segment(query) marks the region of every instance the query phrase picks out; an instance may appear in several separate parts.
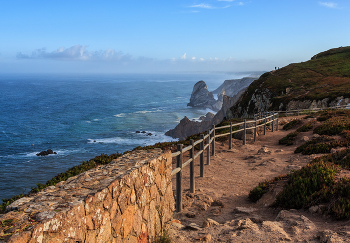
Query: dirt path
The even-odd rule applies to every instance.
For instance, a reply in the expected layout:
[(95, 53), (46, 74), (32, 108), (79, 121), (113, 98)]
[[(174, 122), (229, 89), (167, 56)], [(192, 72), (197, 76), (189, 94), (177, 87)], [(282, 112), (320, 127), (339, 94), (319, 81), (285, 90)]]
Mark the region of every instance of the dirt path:
[[(281, 129), (275, 132), (267, 131), (266, 135), (259, 135), (256, 142), (249, 141), (243, 146), (241, 140), (233, 140), (232, 150), (228, 150), (228, 142), (216, 142), (216, 155), (211, 158), (211, 165), (205, 165), (204, 178), (199, 177), (199, 157), (195, 162), (195, 178), (196, 194), (189, 194), (189, 166), (183, 170), (183, 187), (185, 191), (183, 212), (174, 214), (174, 218), (180, 221), (182, 225), (187, 226), (194, 223), (201, 227), (197, 230), (181, 230), (181, 225), (171, 226), (170, 233), (174, 242), (193, 242), (199, 240), (208, 240), (205, 236), (209, 234), (212, 242), (276, 242), (274, 238), (265, 239), (260, 237), (254, 238), (259, 233), (254, 233), (254, 237), (250, 238), (238, 230), (243, 221), (249, 219), (258, 224), (254, 231), (261, 231), (265, 221), (274, 221), (281, 210), (269, 207), (277, 193), (281, 190), (282, 186), (269, 193), (256, 203), (252, 203), (248, 198), (249, 192), (261, 182), (289, 172), (293, 169), (298, 169), (310, 162), (314, 156), (303, 155), (294, 153), (295, 148), (304, 142), (304, 136), (312, 138), (312, 132), (303, 133), (299, 136), (295, 145), (289, 146), (279, 145), (278, 141), (294, 130), (285, 131)], [(319, 214), (312, 214), (308, 211), (302, 210), (293, 210), (294, 215), (303, 215), (312, 221), (317, 230), (311, 234), (320, 234), (320, 231), (328, 229), (339, 232), (340, 227), (345, 232), (343, 228), (350, 223), (342, 221), (334, 221), (330, 217)], [(288, 236), (285, 240), (290, 241), (309, 240), (315, 238), (315, 242), (321, 242), (316, 239), (323, 239), (318, 235), (293, 236), (292, 232), (288, 233), (288, 229), (282, 225)], [(207, 217), (220, 224), (202, 228), (203, 224), (208, 226)], [(253, 208), (252, 212), (244, 212), (248, 208)], [(172, 182), (175, 191), (175, 175)], [(236, 207), (244, 207), (243, 211), (239, 211)], [(282, 236), (278, 241), (284, 241)], [(286, 119), (291, 120), (292, 116)]]

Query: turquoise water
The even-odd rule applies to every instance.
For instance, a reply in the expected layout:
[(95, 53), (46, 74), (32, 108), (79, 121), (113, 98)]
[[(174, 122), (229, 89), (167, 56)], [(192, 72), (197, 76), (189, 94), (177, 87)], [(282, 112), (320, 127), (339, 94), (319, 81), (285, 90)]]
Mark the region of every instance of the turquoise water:
[[(187, 107), (194, 84), (200, 80), (206, 81), (210, 90), (214, 90), (226, 79), (239, 78), (246, 75), (227, 73), (188, 73), (186, 74), (152, 74), (84, 75), (4, 75), (0, 76), (0, 88), (1, 92), (0, 103), (0, 199), (8, 198), (17, 194), (28, 192), (37, 183), (44, 183), (59, 173), (64, 172), (69, 168), (103, 153), (108, 154), (130, 150), (137, 146), (150, 145), (154, 143), (175, 140), (164, 135), (166, 131), (176, 126), (183, 117), (197, 118), (204, 114), (208, 111)], [(35, 154), (46, 149), (51, 149), (58, 154), (40, 157)], [(145, 131), (153, 135), (149, 136), (135, 131)]]

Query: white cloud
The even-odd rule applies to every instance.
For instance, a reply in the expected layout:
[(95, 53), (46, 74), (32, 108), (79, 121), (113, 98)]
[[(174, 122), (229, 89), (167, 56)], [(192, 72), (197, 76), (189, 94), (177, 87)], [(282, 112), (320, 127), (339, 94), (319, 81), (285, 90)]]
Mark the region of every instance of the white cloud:
[(192, 5), (189, 7), (194, 8), (202, 8), (209, 9), (213, 9), (214, 7), (208, 4), (202, 3), (200, 4)]
[(239, 2), (238, 4), (239, 6), (243, 6), (245, 4), (243, 2)]
[(196, 58), (197, 57), (192, 57), (192, 60), (195, 60)]
[(118, 52), (113, 49), (102, 50), (98, 51), (87, 51), (87, 45), (75, 45), (69, 48), (61, 47), (56, 50), (57, 51), (47, 52), (45, 48), (37, 49), (32, 52), (31, 55), (24, 54), (21, 52), (17, 53), (16, 57), (19, 59), (49, 59), (70, 60), (82, 60), (80, 61), (89, 60), (122, 60), (126, 61), (132, 59), (131, 55), (127, 54), (123, 54), (122, 52)]
[(232, 2), (235, 0), (217, 0), (219, 1)]
[(184, 55), (179, 58), (182, 59), (184, 59), (182, 60), (186, 59), (186, 53), (184, 53)]
[(330, 8), (337, 8), (338, 6), (338, 4), (333, 2), (319, 2), (320, 5)]

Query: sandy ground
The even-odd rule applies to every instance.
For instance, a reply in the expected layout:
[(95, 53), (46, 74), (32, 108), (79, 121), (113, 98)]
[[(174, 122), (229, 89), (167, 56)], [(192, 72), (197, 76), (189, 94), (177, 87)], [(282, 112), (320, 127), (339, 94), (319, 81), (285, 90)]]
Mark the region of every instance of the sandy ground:
[[(183, 169), (184, 207), (183, 212), (174, 214), (175, 221), (185, 226), (194, 223), (201, 227), (198, 231), (185, 229), (171, 225), (169, 232), (174, 242), (194, 242), (200, 240), (208, 240), (204, 236), (210, 233), (211, 242), (255, 242), (250, 239), (236, 241), (232, 235), (228, 238), (222, 237), (222, 231), (225, 226), (231, 224), (236, 220), (250, 218), (259, 218), (258, 222), (269, 221), (274, 221), (281, 209), (269, 207), (275, 196), (282, 189), (284, 181), (280, 182), (280, 186), (276, 187), (255, 204), (248, 199), (249, 192), (261, 182), (289, 172), (293, 169), (298, 169), (310, 162), (316, 155), (303, 155), (294, 153), (295, 148), (304, 142), (302, 137), (306, 136), (312, 138), (312, 132), (299, 134), (296, 144), (291, 146), (279, 145), (278, 141), (289, 133), (295, 131), (295, 129), (284, 131), (281, 125), (279, 131), (272, 132), (268, 130), (266, 135), (259, 135), (256, 142), (249, 140), (245, 146), (241, 140), (233, 139), (233, 145), (231, 150), (228, 149), (228, 142), (216, 142), (215, 156), (211, 157), (211, 164), (204, 167), (204, 177), (199, 177), (199, 156), (195, 162), (195, 194), (189, 194), (189, 166)], [(296, 215), (303, 215), (312, 221), (316, 226), (318, 231), (328, 229), (336, 231), (350, 224), (344, 221), (336, 221), (331, 218), (320, 213), (313, 214), (306, 210), (292, 210)], [(202, 227), (208, 217), (221, 225), (215, 227)], [(238, 207), (251, 208), (256, 210), (252, 213), (245, 213), (234, 211)], [(276, 240), (263, 240), (259, 242), (273, 242)], [(176, 183), (174, 175), (173, 184), (174, 191)], [(285, 119), (291, 120), (292, 116)], [(206, 164), (206, 152), (204, 161)], [(291, 241), (295, 241), (292, 236)]]

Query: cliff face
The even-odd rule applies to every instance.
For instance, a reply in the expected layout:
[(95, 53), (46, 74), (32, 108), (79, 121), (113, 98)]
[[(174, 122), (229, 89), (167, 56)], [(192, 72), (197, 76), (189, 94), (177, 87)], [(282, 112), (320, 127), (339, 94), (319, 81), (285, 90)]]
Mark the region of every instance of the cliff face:
[(256, 113), (263, 112), (269, 110), (284, 110), (318, 108), (323, 108), (339, 104), (346, 104), (350, 95), (350, 47), (342, 47), (323, 52), (316, 55), (310, 60), (305, 62), (292, 64), (278, 70), (263, 74), (259, 79), (252, 82), (236, 104), (230, 108), (227, 118), (238, 117), (244, 117), (251, 116)]

